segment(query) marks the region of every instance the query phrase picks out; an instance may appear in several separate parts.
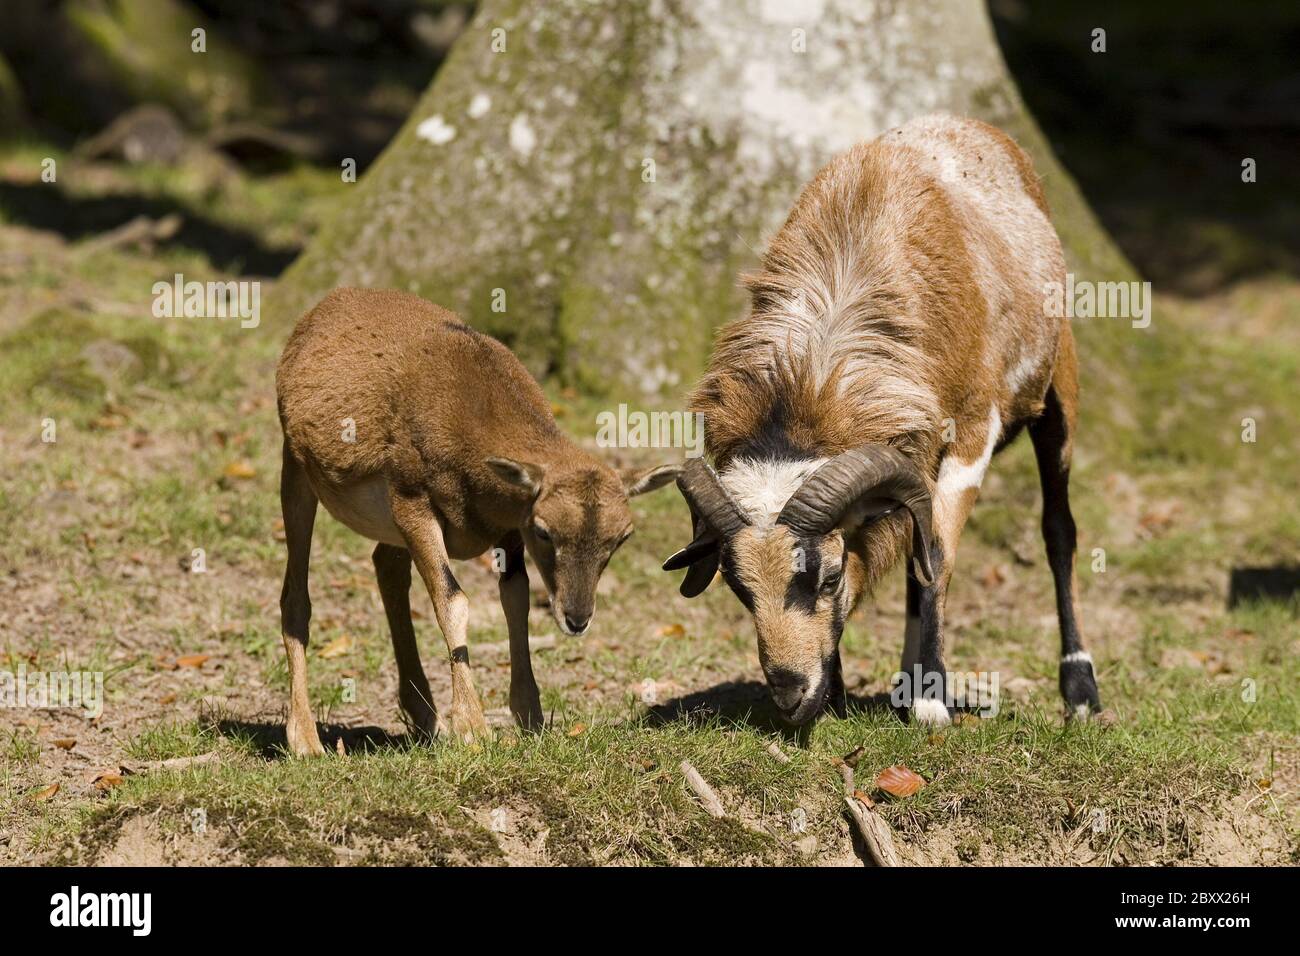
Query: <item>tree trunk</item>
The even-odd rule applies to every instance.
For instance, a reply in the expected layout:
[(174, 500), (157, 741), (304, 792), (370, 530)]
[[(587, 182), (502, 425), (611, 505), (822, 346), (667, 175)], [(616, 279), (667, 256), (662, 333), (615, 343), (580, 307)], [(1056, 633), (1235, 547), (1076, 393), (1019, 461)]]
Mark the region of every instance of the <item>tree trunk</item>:
[[(1098, 224), (1026, 111), (1002, 59), (981, 0), (663, 0), (593, 3), (568, 0), (487, 0), (399, 135), (349, 196), (276, 289), (270, 320), (289, 323), (326, 291), (339, 284), (403, 287), (450, 308), (511, 346), (537, 376), (552, 374), (589, 391), (644, 397), (680, 396), (704, 365), (714, 328), (746, 308), (736, 280), (782, 221), (801, 187), (832, 155), (916, 116), (939, 109), (979, 117), (1006, 129), (1034, 156), (1073, 270), (1081, 274), (1127, 279), (1131, 270)], [(1100, 353), (1113, 355), (1119, 339), (1100, 326), (1080, 331), (1086, 360), (1094, 337)]]

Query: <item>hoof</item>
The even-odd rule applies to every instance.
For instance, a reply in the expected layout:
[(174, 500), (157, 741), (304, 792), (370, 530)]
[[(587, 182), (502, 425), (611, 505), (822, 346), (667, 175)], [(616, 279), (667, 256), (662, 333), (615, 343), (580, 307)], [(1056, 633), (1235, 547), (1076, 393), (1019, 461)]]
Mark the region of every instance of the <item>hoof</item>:
[(923, 726), (936, 727), (947, 725), (951, 723), (951, 717), (947, 708), (942, 701), (931, 699), (921, 699), (914, 702), (912, 708), (912, 714), (916, 721)]
[(324, 756), (326, 752), (320, 741), (314, 722), (307, 730), (290, 724), (286, 727), (286, 736), (290, 752), (296, 757), (309, 757)]

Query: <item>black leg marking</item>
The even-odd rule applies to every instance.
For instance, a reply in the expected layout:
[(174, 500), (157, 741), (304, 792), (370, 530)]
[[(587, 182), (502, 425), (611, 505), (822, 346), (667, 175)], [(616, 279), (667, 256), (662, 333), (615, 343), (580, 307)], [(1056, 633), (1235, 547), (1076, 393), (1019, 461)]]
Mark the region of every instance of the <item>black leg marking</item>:
[(1029, 428), (1039, 470), (1043, 501), (1042, 531), (1049, 563), (1054, 580), (1061, 639), (1061, 658), (1059, 676), (1060, 691), (1070, 714), (1083, 716), (1101, 709), (1092, 660), (1084, 648), (1075, 611), (1075, 565), (1077, 533), (1068, 498), (1069, 462), (1063, 451), (1068, 447), (1071, 428), (1055, 390), (1051, 388), (1047, 393), (1044, 412)]
[(946, 576), (943, 572), (944, 556), (941, 544), (936, 537), (931, 546), (931, 562), (935, 576), (935, 583), (928, 587), (921, 584), (914, 576), (909, 565), (907, 614), (916, 614), (920, 622), (920, 637), (918, 659), (905, 678), (905, 703), (913, 718), (928, 724), (946, 723), (951, 717), (951, 710), (947, 704), (946, 670), (943, 661), (944, 594), (946, 589)]

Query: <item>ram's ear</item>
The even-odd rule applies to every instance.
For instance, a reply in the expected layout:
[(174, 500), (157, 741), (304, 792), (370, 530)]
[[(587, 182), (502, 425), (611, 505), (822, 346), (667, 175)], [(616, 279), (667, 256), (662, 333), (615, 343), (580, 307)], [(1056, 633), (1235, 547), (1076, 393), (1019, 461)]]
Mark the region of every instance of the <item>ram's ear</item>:
[(534, 464), (501, 457), (485, 458), (485, 463), (497, 477), (534, 497), (540, 492), (544, 471), (542, 467)]
[(620, 469), (618, 473), (628, 497), (632, 497), (652, 491), (674, 481), (681, 472), (681, 465), (672, 464), (658, 466), (647, 469)]
[(696, 516), (692, 515), (695, 534), (691, 543), (668, 558), (663, 565), (663, 570), (670, 571), (688, 568), (679, 588), (680, 593), (685, 597), (692, 598), (703, 592), (711, 583), (717, 572), (720, 560), (720, 546), (716, 538), (711, 535)]

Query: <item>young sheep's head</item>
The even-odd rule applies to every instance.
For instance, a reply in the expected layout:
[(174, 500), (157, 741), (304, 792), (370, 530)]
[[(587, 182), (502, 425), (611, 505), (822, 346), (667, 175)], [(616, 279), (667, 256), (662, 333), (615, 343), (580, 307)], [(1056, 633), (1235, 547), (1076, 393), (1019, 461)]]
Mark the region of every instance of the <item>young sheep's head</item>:
[(917, 577), (925, 584), (932, 580), (930, 541), (931, 506), (927, 483), (906, 456), (887, 446), (864, 446), (828, 460), (809, 474), (771, 518), (746, 512), (702, 457), (689, 461), (677, 483), (692, 512), (695, 540), (665, 561), (664, 570), (689, 569), (680, 589), (689, 598), (705, 590), (719, 568), (727, 584), (754, 618), (760, 660), (775, 704), (787, 721), (800, 725), (815, 716), (825, 701), (838, 658), (838, 646), (845, 619), (862, 592), (867, 570), (847, 542), (860, 543), (863, 530), (876, 525), (882, 533), (876, 547), (896, 547), (896, 536), (910, 512)]
[(575, 636), (584, 633), (594, 615), (596, 585), (615, 550), (632, 534), (633, 524), (627, 498), (656, 489), (672, 481), (681, 472), (678, 465), (666, 465), (638, 471), (618, 471), (589, 460), (577, 460), (570, 466), (544, 466), (502, 458), (489, 458), (486, 463), (502, 479), (531, 495), (531, 510), (521, 532), (526, 547), (548, 590), (553, 617), (564, 633)]

